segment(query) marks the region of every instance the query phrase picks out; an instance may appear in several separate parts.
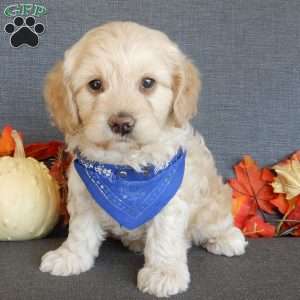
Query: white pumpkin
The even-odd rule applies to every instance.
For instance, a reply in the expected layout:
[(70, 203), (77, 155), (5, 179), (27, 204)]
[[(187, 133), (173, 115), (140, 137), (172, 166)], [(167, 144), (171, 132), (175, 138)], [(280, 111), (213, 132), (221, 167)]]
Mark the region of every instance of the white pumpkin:
[(50, 174), (48, 168), (43, 164), (32, 158), (26, 158), (22, 142), (17, 132), (13, 130), (12, 135), (16, 143), (16, 147), (14, 157), (5, 156), (0, 158), (0, 240), (23, 240), (34, 239), (42, 237), (49, 233), (57, 223), (59, 215), (60, 199), (58, 185)]

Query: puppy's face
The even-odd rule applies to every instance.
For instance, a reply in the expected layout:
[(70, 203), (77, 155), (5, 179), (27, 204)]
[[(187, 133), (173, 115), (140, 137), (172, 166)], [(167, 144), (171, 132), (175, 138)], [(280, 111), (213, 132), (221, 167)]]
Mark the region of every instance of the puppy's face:
[(106, 148), (114, 147), (119, 143), (129, 143), (137, 145), (143, 145), (154, 142), (163, 130), (170, 126), (182, 126), (193, 116), (197, 108), (197, 98), (200, 87), (197, 70), (184, 56), (175, 45), (163, 33), (128, 22), (118, 22), (107, 24), (90, 31), (70, 49), (66, 52), (64, 61), (58, 63), (48, 76), (45, 89), (45, 95), (51, 113), (59, 128), (68, 135), (82, 134), (91, 143), (99, 147)]

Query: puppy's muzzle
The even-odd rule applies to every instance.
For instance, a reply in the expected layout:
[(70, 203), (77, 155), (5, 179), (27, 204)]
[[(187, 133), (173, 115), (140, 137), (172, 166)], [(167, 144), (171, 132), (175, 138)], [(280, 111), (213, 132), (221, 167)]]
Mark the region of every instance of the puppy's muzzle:
[(120, 113), (116, 115), (112, 115), (108, 120), (108, 122), (107, 122), (112, 131), (113, 132), (122, 136), (126, 135), (132, 132), (133, 129), (135, 125), (135, 120), (130, 114), (122, 112), (120, 112)]

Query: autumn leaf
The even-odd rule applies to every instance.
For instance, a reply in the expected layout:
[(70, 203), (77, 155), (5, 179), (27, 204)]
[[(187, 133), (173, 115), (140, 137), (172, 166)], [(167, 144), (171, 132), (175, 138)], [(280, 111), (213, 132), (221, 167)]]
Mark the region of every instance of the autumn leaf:
[[(300, 237), (300, 150), (280, 162), (273, 169), (276, 171), (266, 168), (259, 168), (250, 156), (245, 156), (241, 162), (234, 167), (236, 178), (229, 181), (229, 183), (233, 189), (232, 210), (234, 218), (234, 224), (242, 230), (245, 236), (256, 238), (259, 237), (269, 237), (290, 235)], [(279, 218), (273, 217), (273, 224), (267, 223), (265, 218), (268, 213), (270, 214), (276, 212)]]
[(53, 163), (50, 168), (50, 174), (54, 177), (58, 184), (61, 198), (60, 213), (64, 224), (67, 225), (69, 221), (69, 215), (67, 209), (67, 197), (68, 193), (67, 176), (66, 174), (70, 164), (71, 164), (73, 158), (71, 154), (67, 152), (64, 151), (65, 149), (61, 147), (54, 162)]
[(293, 231), (291, 233), (292, 236), (296, 237), (300, 237), (300, 225), (297, 225)]
[(272, 184), (273, 188), (274, 188), (274, 192), (278, 193), (282, 193), (286, 194), (286, 198), (289, 200), (299, 195), (300, 193), (300, 160), (290, 159), (285, 163), (281, 163), (274, 166), (273, 168), (276, 172), (278, 176), (277, 176)]
[(286, 235), (300, 236), (300, 196), (298, 196), (288, 201), (290, 205), (288, 211), (283, 219), (282, 225), (279, 233), (281, 236)]
[(243, 229), (243, 232), (245, 236), (254, 238), (257, 237), (274, 237), (275, 235), (276, 230), (275, 226), (265, 222), (260, 216), (256, 215), (247, 220)]
[(260, 169), (253, 159), (249, 156), (245, 156), (242, 161), (238, 164), (234, 166), (234, 170), (236, 175), (236, 179), (230, 179), (229, 183), (233, 190), (233, 197), (237, 198), (241, 196), (245, 196), (252, 200), (258, 208), (270, 214), (274, 213), (274, 206), (270, 201), (276, 197), (270, 184), (274, 177), (271, 171), (267, 169)]
[(288, 212), (289, 208), (290, 205), (288, 200), (287, 200), (283, 194), (279, 194), (277, 197), (269, 201), (278, 209), (278, 210), (281, 214), (285, 215)]
[(294, 207), (290, 212), (287, 219), (291, 220), (298, 221), (300, 222), (300, 196), (293, 198), (294, 206)]
[(281, 220), (278, 220), (279, 222), (276, 228), (276, 231), (279, 236), (283, 230), (284, 232), (284, 227), (286, 228), (287, 223), (285, 223), (289, 213), (295, 208), (294, 200), (287, 200), (284, 194), (278, 194), (278, 197), (275, 198), (270, 201), (277, 209), (283, 216)]
[(234, 217), (234, 223), (238, 228), (243, 229), (244, 226), (246, 221), (249, 216), (252, 216), (256, 214), (256, 208), (253, 201), (249, 198), (245, 196), (238, 196), (240, 197), (233, 198), (232, 201), (232, 213)]
[(64, 147), (64, 143), (60, 141), (54, 141), (56, 140), (45, 143), (36, 143), (25, 146), (25, 150), (26, 156), (35, 158), (36, 159), (41, 161), (58, 155), (59, 149)]
[(0, 156), (3, 156), (10, 155), (13, 153), (15, 146), (14, 140), (13, 139), (11, 135), (11, 133), (13, 129), (10, 125), (6, 125), (2, 131), (0, 138)]

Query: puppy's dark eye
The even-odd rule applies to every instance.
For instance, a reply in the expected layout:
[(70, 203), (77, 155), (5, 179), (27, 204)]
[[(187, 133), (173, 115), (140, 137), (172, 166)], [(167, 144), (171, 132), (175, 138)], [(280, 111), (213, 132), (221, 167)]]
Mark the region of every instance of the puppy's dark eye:
[(147, 77), (148, 78), (143, 78), (141, 84), (142, 89), (148, 89), (152, 88), (155, 84), (155, 80), (151, 78)]
[(89, 84), (88, 84), (91, 89), (95, 91), (102, 91), (103, 89), (103, 85), (101, 80), (97, 79), (90, 81)]

